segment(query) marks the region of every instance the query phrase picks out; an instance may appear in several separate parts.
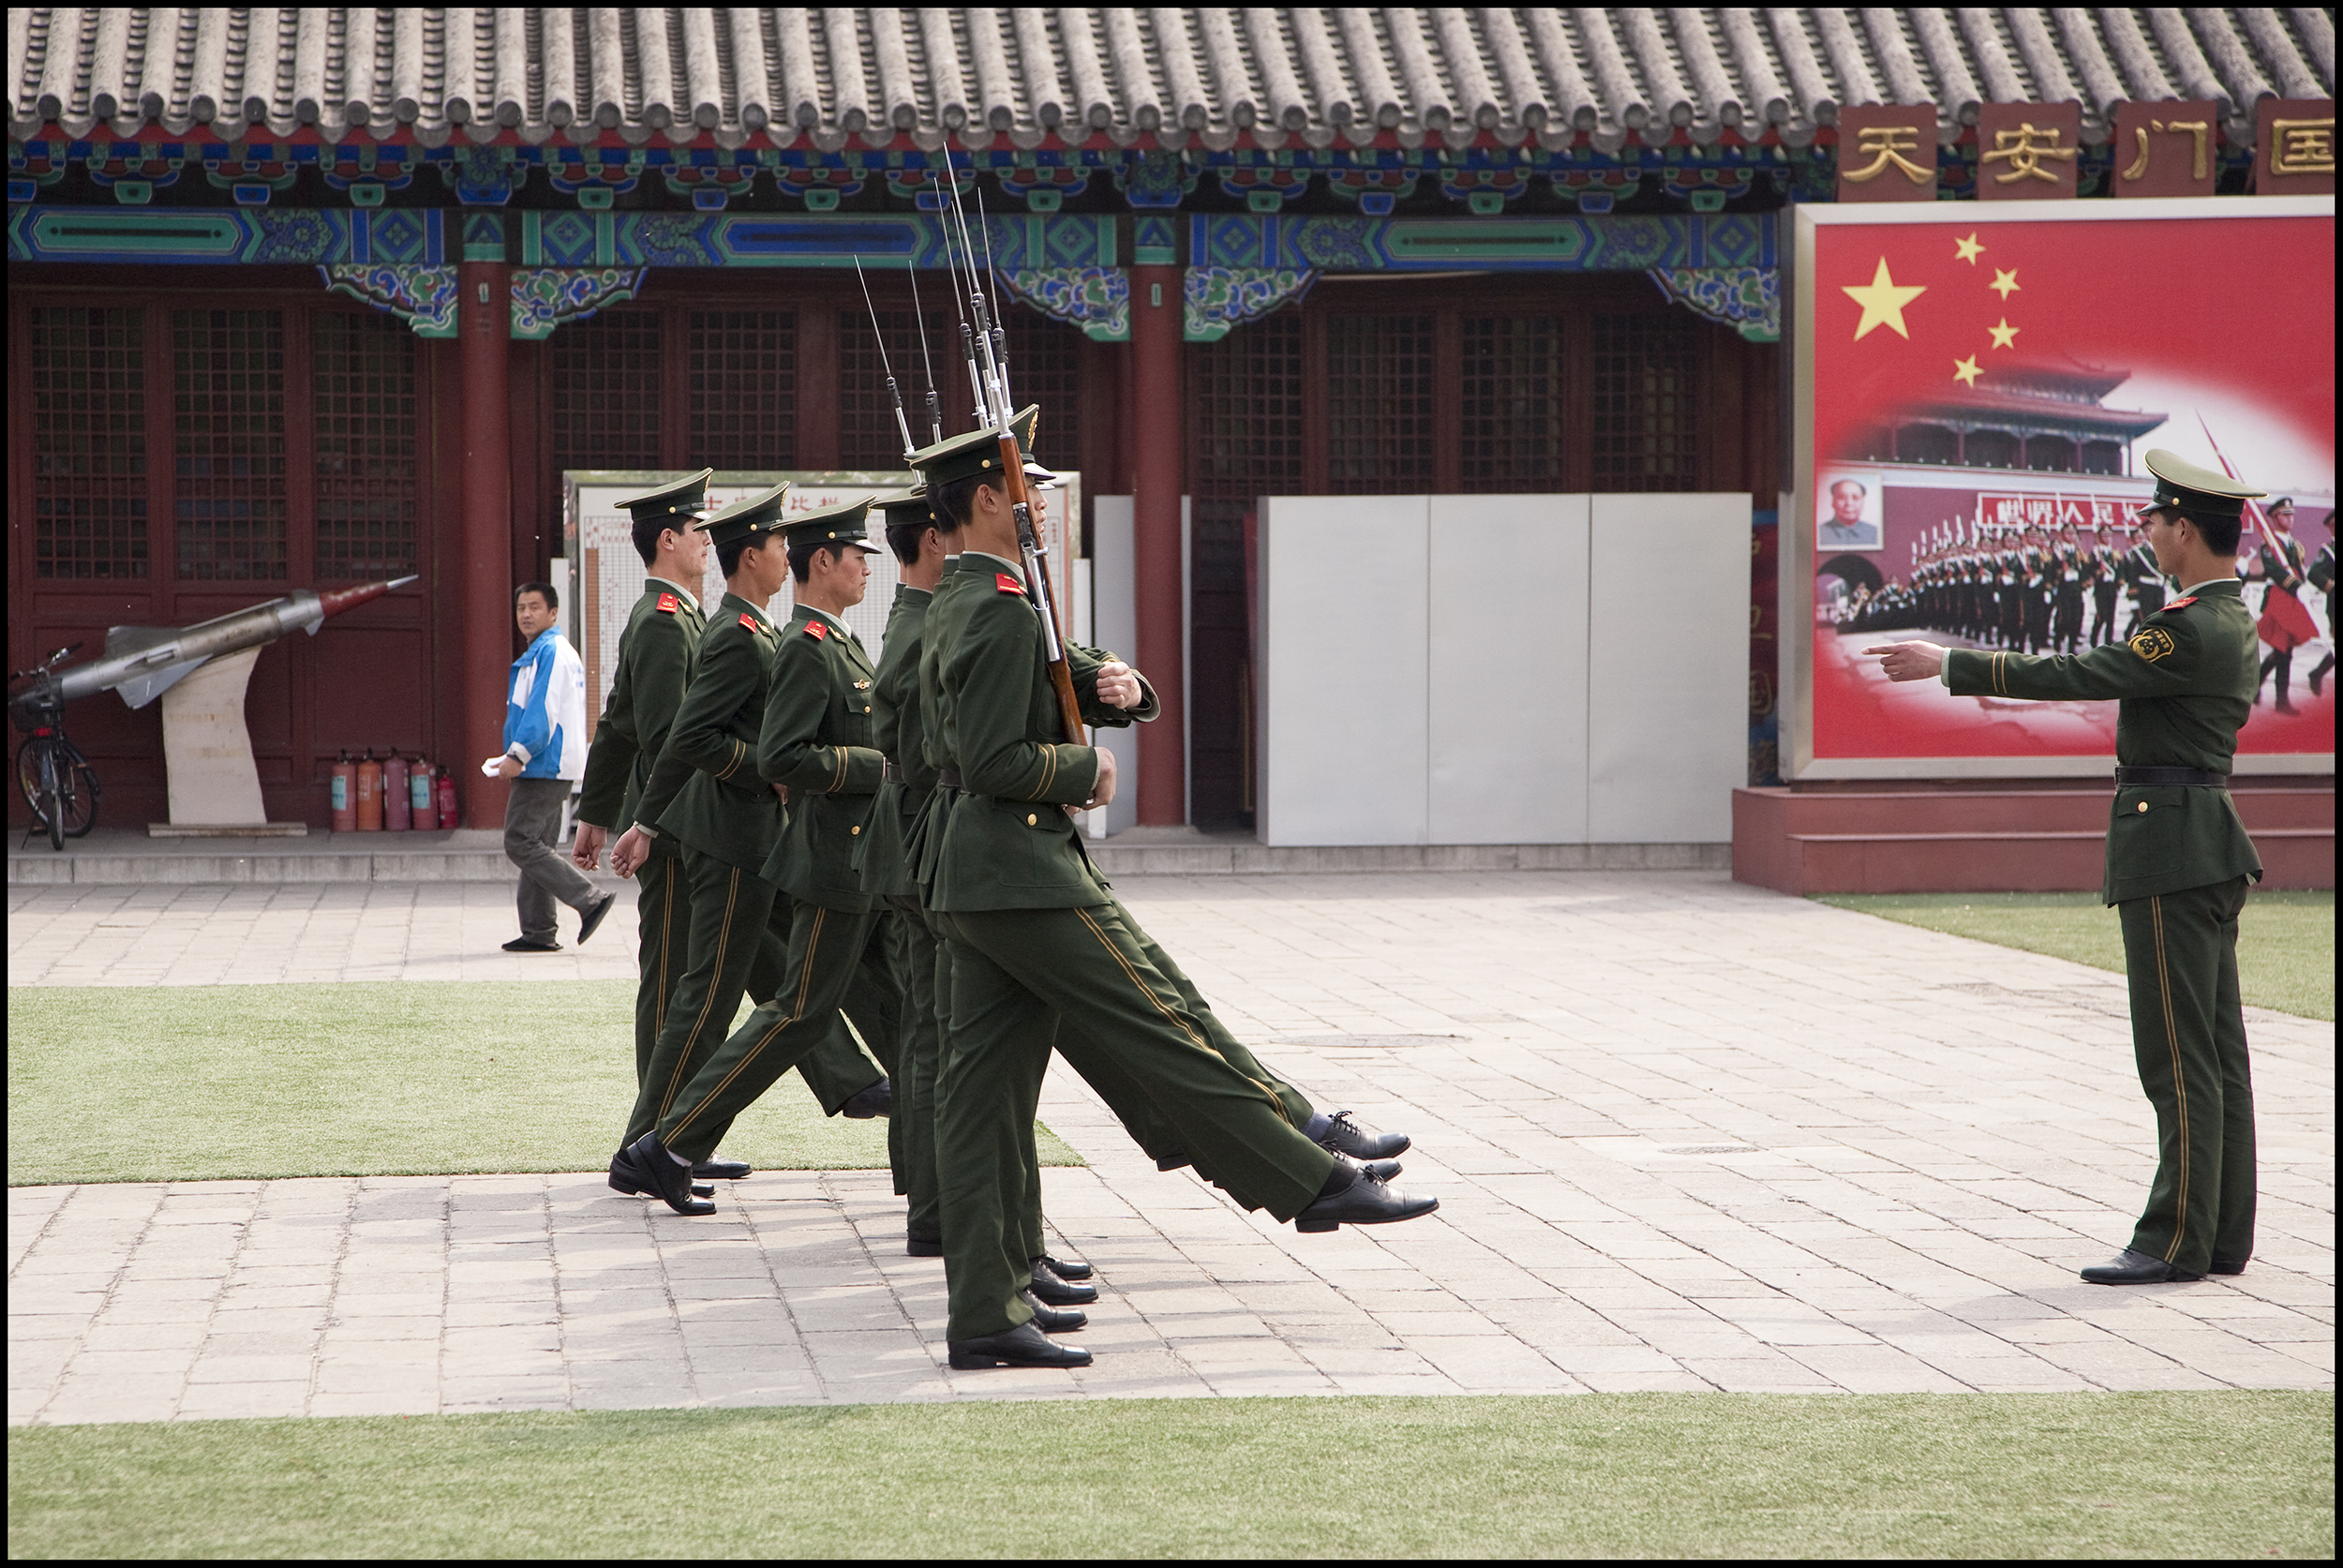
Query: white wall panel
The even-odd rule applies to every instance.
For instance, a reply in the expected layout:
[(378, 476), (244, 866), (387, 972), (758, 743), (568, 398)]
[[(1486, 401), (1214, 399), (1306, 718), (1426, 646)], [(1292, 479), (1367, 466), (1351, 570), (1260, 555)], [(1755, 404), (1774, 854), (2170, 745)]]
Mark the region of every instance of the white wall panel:
[(1589, 497), (1584, 495), (1470, 495), (1428, 498), (1428, 842), (1441, 844), (1585, 843), (1588, 831), (1587, 769)]
[(1258, 836), (1270, 845), (1401, 844), (1427, 843), (1427, 497), (1268, 497), (1261, 506), (1259, 542), (1263, 633), (1260, 655)]
[(1731, 840), (1730, 790), (1745, 782), (1750, 510), (1746, 494), (1594, 495), (1590, 503), (1588, 787), (1589, 843), (1720, 843)]
[[(1121, 653), (1127, 660), (1134, 660), (1137, 638), (1135, 598), (1135, 509), (1131, 497), (1100, 496), (1094, 499), (1090, 591), (1092, 645)], [(1084, 813), (1085, 826), (1093, 838), (1123, 830), (1138, 822), (1138, 725), (1097, 730), (1097, 742), (1115, 755), (1119, 782), (1116, 798), (1105, 810)]]

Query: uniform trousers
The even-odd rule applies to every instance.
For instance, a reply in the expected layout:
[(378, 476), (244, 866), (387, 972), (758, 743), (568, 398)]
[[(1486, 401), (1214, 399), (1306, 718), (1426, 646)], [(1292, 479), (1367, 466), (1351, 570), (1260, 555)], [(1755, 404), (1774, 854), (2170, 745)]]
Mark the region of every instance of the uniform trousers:
[[(667, 1101), (657, 1127), (661, 1142), (674, 1153), (696, 1161), (711, 1155), (726, 1126), (792, 1067), (812, 1066), (839, 1025), (839, 1010), (858, 976), (873, 969), (884, 974), (885, 955), (879, 944), (879, 911), (848, 912), (799, 902), (789, 908), (785, 963), (777, 992), (700, 1060)], [(891, 1036), (884, 1049), (900, 1059)], [(878, 1081), (866, 1072), (862, 1087)], [(900, 1027), (899, 1014), (888, 1022)]]
[(2114, 635), (2113, 624), (2119, 588), (2112, 579), (2095, 584), (2093, 588), (2095, 612), (2090, 639), (2092, 647), (2100, 646), (2112, 641)]
[(638, 870), (638, 985), (634, 1030), (637, 1091), (649, 1074), (668, 1004), (688, 960), (690, 891), (679, 855), (667, 853), (650, 856)]
[(2159, 1166), (2129, 1247), (2192, 1274), (2243, 1265), (2252, 1251), (2256, 1199), (2256, 1152), (2250, 1073), (2235, 953), (2239, 914), (2246, 899), (2247, 877), (2119, 903), (2138, 1070), (2157, 1121)]
[[(679, 1095), (724, 1039), (744, 994), (761, 1002), (777, 994), (785, 967), (790, 918), (789, 902), (761, 877), (687, 847), (680, 858), (690, 890), (686, 963), (678, 980), (626, 1128), (622, 1147), (658, 1127)], [(884, 1074), (858, 1046), (831, 1001), (823, 1038), (800, 1064), (802, 1077), (827, 1114), (834, 1114), (854, 1094), (878, 1082)], [(885, 986), (865, 983), (853, 1008), (857, 1028), (889, 1054), (898, 1020)], [(712, 1153), (729, 1121), (708, 1137), (705, 1148)]]
[(1277, 1097), (1216, 1053), (1178, 990), (1152, 963), (1112, 903), (1084, 908), (938, 913), (934, 918), (951, 952), (951, 1010), (937, 1086), (936, 1145), (951, 1339), (1003, 1332), (1032, 1318), (1017, 1292), (1028, 1283), (1033, 1244), (1019, 1212), (1029, 1179), (1025, 1154), (1041, 1082), (1062, 1020), (1096, 1044), (1169, 1123), (1172, 1133), (1241, 1202), (1288, 1220), (1317, 1197), (1333, 1168), (1334, 1157), (1295, 1128)]
[(898, 1149), (896, 1191), (907, 1199), (906, 1234), (926, 1239), (940, 1237), (933, 1131), (935, 1078), (939, 1064), (943, 1022), (939, 1015), (935, 988), (940, 945), (922, 905), (915, 897), (893, 897), (881, 922), (888, 953), (898, 985), (902, 1004), (897, 1062), (892, 1071), (893, 1109), (890, 1126), (890, 1154)]

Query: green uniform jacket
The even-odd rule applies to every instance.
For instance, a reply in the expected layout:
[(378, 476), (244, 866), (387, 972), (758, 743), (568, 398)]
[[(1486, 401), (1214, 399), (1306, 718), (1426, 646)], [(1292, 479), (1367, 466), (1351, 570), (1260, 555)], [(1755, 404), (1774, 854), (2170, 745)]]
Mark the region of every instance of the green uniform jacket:
[[(1947, 653), (1947, 684), (1954, 694), (2052, 700), (2120, 700), (2116, 756), (2121, 766), (2186, 768), (2228, 774), (2233, 762), (2237, 735), (2249, 714), (2258, 677), (2258, 639), (2237, 582), (2212, 582), (2161, 607), (2126, 644), (2110, 644), (2071, 658), (1955, 649)], [(2261, 874), (2261, 863), (2227, 789), (2123, 785), (2114, 796), (2107, 842), (2103, 898), (2110, 904)]]
[(917, 816), (933, 789), (937, 774), (925, 756), (924, 710), (919, 699), (918, 679), (925, 621), (933, 592), (899, 584), (888, 621), (874, 685), (872, 741), (893, 767), (880, 786), (854, 862), (865, 891), (879, 897), (917, 896), (918, 889), (905, 847)]
[(755, 605), (727, 591), (699, 645), (689, 687), (642, 795), (635, 818), (720, 861), (762, 877), (783, 815), (779, 799), (758, 773), (755, 755), (775, 660), (775, 634), (770, 621)]
[[(582, 783), (577, 820), (606, 829), (634, 822), (644, 787), (683, 699), (697, 645), (707, 627), (705, 612), (673, 585), (653, 576), (632, 610), (621, 636), (610, 692), (595, 731)], [(652, 855), (673, 855), (674, 845), (664, 837), (651, 843)]]
[(884, 756), (871, 743), (874, 671), (858, 641), (818, 611), (800, 605), (780, 635), (756, 750), (756, 769), (765, 781), (789, 787), (791, 810), (761, 874), (798, 901), (857, 914), (874, 907), (850, 863), (882, 777)]

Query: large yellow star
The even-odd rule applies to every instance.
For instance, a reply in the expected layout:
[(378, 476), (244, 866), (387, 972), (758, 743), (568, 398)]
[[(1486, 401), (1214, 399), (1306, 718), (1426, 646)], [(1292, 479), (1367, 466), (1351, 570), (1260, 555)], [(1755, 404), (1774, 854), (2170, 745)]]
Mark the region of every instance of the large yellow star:
[(1956, 259), (1965, 261), (1974, 266), (1978, 256), (1984, 247), (1978, 243), (1976, 233), (1972, 232), (1969, 236), (1956, 240)]
[(1908, 340), (1910, 336), (1903, 318), (1903, 307), (1926, 291), (1926, 286), (1901, 286), (1894, 284), (1884, 256), (1878, 261), (1873, 280), (1865, 286), (1842, 286), (1844, 293), (1862, 306), (1862, 313), (1853, 336), (1858, 341), (1880, 325), (1885, 324)]
[(2009, 325), (2005, 317), (1998, 324), (1988, 329), (1992, 340), (1992, 348), (1999, 349), (2013, 347), (2016, 335), (2022, 329)]
[(1974, 386), (1981, 369), (1974, 356), (1956, 361), (1952, 379), (1964, 385)]
[(1997, 292), (2006, 301), (2009, 293), (2019, 291), (2020, 287), (2016, 280), (2016, 268), (2006, 270), (1996, 269), (1993, 282), (1988, 286)]

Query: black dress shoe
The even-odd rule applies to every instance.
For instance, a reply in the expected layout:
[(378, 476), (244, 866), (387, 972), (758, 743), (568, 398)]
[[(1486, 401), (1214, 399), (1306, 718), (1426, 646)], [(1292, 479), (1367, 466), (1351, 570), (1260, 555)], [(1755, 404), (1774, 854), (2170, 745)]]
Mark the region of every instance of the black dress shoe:
[(1038, 1300), (1033, 1291), (1029, 1288), (1017, 1292), (1034, 1313), (1033, 1322), (1048, 1333), (1070, 1332), (1085, 1327), (1087, 1321), (1086, 1314), (1078, 1309), (1061, 1309), (1051, 1307)]
[(2246, 1262), (2242, 1260), (2233, 1262), (2216, 1258), (2208, 1264), (2208, 1273), (2216, 1276), (2232, 1277), (2242, 1275), (2246, 1270)]
[(913, 1257), (940, 1258), (945, 1254), (941, 1236), (924, 1236), (906, 1232), (906, 1254)]
[(948, 1365), (955, 1369), (979, 1369), (1005, 1366), (1069, 1368), (1090, 1366), (1092, 1353), (1078, 1347), (1058, 1345), (1035, 1322), (1028, 1322), (1001, 1333), (948, 1342)]
[[(608, 1178), (609, 1186), (616, 1191), (629, 1195), (659, 1196), (656, 1187), (639, 1170), (628, 1150), (622, 1149), (612, 1160)], [(697, 1198), (711, 1198), (714, 1188), (710, 1184), (694, 1180), (691, 1185), (691, 1192)]]
[(1071, 1281), (1085, 1280), (1093, 1277), (1093, 1267), (1085, 1262), (1074, 1261), (1061, 1261), (1045, 1254), (1041, 1261), (1049, 1265), (1061, 1278)]
[(842, 1105), (838, 1113), (851, 1119), (869, 1119), (891, 1116), (892, 1095), (890, 1079), (884, 1079), (858, 1091)]
[(1318, 1142), (1331, 1151), (1361, 1161), (1386, 1159), (1404, 1152), (1411, 1145), (1408, 1135), (1396, 1133), (1374, 1133), (1358, 1124), (1348, 1111), (1336, 1113), (1331, 1125)]
[(1070, 1283), (1050, 1265), (1047, 1258), (1036, 1258), (1031, 1264), (1031, 1294), (1041, 1302), (1053, 1307), (1078, 1307), (1095, 1303), (1100, 1294), (1094, 1285)]
[(677, 1213), (688, 1216), (705, 1216), (715, 1212), (715, 1204), (693, 1194), (689, 1167), (673, 1159), (654, 1130), (646, 1134), (625, 1151), (639, 1175)]
[(2127, 1247), (2107, 1263), (2086, 1267), (2080, 1271), (2080, 1277), (2087, 1282), (2118, 1285), (2195, 1281), (2202, 1278), (2201, 1275), (2178, 1269), (2159, 1259)]
[(1188, 1167), (1192, 1162), (1190, 1157), (1183, 1150), (1173, 1150), (1157, 1158), (1157, 1167), (1159, 1172), (1167, 1172)]
[(1380, 1181), (1387, 1183), (1403, 1171), (1402, 1162), (1395, 1158), (1360, 1161), (1360, 1167), (1363, 1172)]
[[(1387, 1223), (1414, 1218), (1438, 1209), (1436, 1197), (1405, 1194), (1390, 1187), (1357, 1166), (1342, 1161), (1351, 1177), (1347, 1187), (1324, 1192), (1294, 1217), (1297, 1232), (1321, 1232), (1336, 1231), (1342, 1224), (1359, 1225)], [(1344, 1173), (1339, 1165), (1336, 1176)]]
[(557, 941), (540, 941), (523, 937), (517, 938), (501, 945), (504, 951), (517, 953), (548, 953), (561, 951), (561, 945)]
[(617, 901), (614, 893), (608, 893), (598, 903), (590, 907), (584, 913), (576, 940), (581, 947), (596, 931)]
[(694, 1163), (691, 1173), (696, 1178), (706, 1181), (735, 1180), (746, 1178), (753, 1173), (753, 1168), (745, 1161), (712, 1157)]

